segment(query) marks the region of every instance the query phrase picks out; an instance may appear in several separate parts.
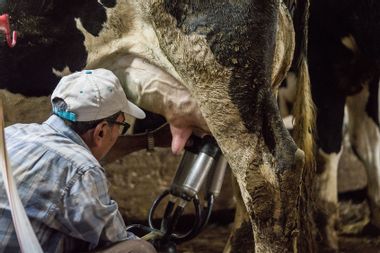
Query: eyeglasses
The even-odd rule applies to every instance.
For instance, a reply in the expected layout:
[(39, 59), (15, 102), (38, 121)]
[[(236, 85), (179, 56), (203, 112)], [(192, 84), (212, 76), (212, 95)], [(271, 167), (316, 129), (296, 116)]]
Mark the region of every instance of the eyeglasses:
[(106, 121), (110, 124), (115, 124), (121, 126), (120, 128), (119, 126), (119, 134), (122, 136), (124, 136), (127, 132), (130, 127), (130, 124), (126, 122), (110, 121)]

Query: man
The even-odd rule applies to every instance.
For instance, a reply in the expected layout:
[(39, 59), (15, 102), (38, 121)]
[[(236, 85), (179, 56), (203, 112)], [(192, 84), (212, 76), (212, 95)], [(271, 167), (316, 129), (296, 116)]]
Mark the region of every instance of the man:
[[(125, 133), (129, 126), (125, 121), (125, 114), (141, 119), (145, 117), (145, 113), (135, 105), (128, 101), (117, 77), (110, 71), (102, 69), (77, 72), (62, 78), (51, 96), (53, 115), (42, 124), (16, 124), (5, 128), (5, 134), (10, 163), (13, 170), (19, 194), (35, 232), (44, 252), (82, 252), (109, 246), (117, 242), (123, 241), (123, 252), (155, 252), (154, 248), (147, 242), (138, 238), (133, 234), (127, 231), (117, 205), (109, 196), (107, 182), (104, 171), (99, 162), (108, 152), (115, 143), (120, 133)], [(0, 252), (20, 252), (2, 177), (0, 177)]]

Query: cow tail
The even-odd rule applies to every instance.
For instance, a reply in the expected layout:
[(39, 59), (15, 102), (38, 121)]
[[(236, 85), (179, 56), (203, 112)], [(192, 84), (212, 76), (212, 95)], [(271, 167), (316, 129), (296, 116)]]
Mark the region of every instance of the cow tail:
[(302, 174), (302, 178), (300, 188), (299, 209), (303, 214), (298, 222), (298, 228), (300, 232), (300, 238), (295, 238), (294, 247), (294, 252), (298, 252), (300, 248), (308, 248), (308, 252), (316, 252), (315, 231), (315, 225), (313, 221), (314, 200), (313, 185), (313, 181), (316, 165), (314, 156), (315, 152), (314, 136), (315, 128), (315, 109), (311, 94), (311, 87), (307, 61), (307, 48), (308, 28), (309, 8), (310, 4), (309, 0), (296, 1), (297, 5), (293, 13), (293, 20), (296, 37), (296, 46), (291, 69), (297, 74), (297, 81), (296, 99), (292, 112), (294, 119), (294, 126), (293, 137), (298, 147), (304, 151), (305, 155), (305, 165)]
[(310, 85), (310, 81), (307, 62), (305, 58), (300, 62), (300, 66), (297, 75), (297, 90), (296, 99), (293, 110), (294, 121), (294, 132), (293, 136), (298, 147), (305, 152), (305, 168), (311, 169), (315, 170), (315, 165), (314, 152), (315, 148), (314, 141), (315, 117), (315, 109), (311, 94)]
[(309, 0), (301, 0), (297, 1), (287, 1), (292, 15), (295, 32), (295, 40), (296, 44), (293, 61), (292, 62), (291, 71), (296, 73), (297, 77), (297, 90), (296, 99), (292, 113), (295, 119), (294, 125), (295, 127), (293, 136), (299, 148), (301, 148), (305, 153), (305, 168), (315, 168), (314, 155), (314, 140), (315, 114), (314, 105), (312, 101), (310, 86), (310, 80), (307, 62), (307, 46), (308, 28), (309, 8), (310, 4)]

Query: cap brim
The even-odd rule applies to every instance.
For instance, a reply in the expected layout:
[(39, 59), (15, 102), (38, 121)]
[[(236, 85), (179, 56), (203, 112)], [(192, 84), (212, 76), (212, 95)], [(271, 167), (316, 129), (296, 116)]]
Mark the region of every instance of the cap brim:
[(127, 101), (127, 107), (123, 112), (136, 118), (140, 119), (144, 119), (146, 116), (145, 112), (137, 106), (129, 101)]

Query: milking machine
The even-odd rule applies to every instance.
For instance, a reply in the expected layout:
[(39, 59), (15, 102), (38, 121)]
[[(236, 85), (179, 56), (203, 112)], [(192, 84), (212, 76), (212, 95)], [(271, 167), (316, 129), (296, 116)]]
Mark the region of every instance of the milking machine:
[[(156, 198), (151, 207), (148, 218), (149, 227), (138, 224), (130, 225), (126, 230), (141, 229), (155, 235), (152, 241), (154, 245), (159, 252), (176, 252), (176, 243), (187, 241), (198, 235), (204, 228), (209, 220), (215, 199), (219, 195), (227, 166), (227, 162), (220, 150), (216, 142), (212, 137), (208, 136), (201, 138), (192, 135), (187, 144), (183, 155), (170, 188), (166, 190)], [(195, 219), (190, 229), (180, 234), (177, 230), (180, 218), (183, 215), (185, 207), (192, 201), (195, 212)], [(168, 200), (159, 226), (154, 224), (154, 218), (157, 208), (164, 199)], [(203, 205), (199, 195), (203, 191), (204, 198)]]

